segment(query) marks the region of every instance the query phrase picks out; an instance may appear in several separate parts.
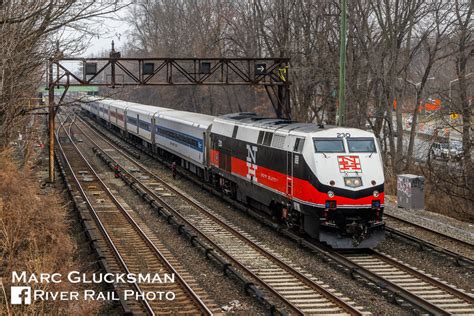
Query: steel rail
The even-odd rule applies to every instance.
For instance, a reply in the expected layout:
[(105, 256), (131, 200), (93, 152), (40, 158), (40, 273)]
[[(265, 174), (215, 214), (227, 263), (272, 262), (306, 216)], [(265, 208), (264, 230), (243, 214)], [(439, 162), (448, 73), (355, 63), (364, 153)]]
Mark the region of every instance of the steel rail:
[(446, 292), (463, 300), (469, 303), (474, 304), (474, 298), (471, 296), (450, 286), (445, 283), (433, 278), (410, 267), (398, 261), (391, 258), (380, 252), (376, 250), (369, 251), (374, 254), (384, 261), (400, 269), (400, 270), (404, 270), (411, 274), (428, 283), (436, 287), (440, 288)]
[[(346, 268), (352, 276), (358, 275), (379, 287), (392, 293), (392, 299), (398, 297), (411, 304), (416, 307), (421, 308), (422, 310), (434, 315), (450, 315), (450, 313), (432, 303), (394, 283), (372, 271), (355, 262), (346, 256), (331, 249), (310, 242), (288, 231), (281, 231), (287, 236), (293, 240), (298, 242), (298, 244), (316, 252), (338, 264)], [(397, 266), (402, 270), (414, 271), (414, 274), (420, 274), (423, 280), (430, 280), (432, 284), (442, 284), (441, 289), (448, 288), (450, 293), (458, 297), (466, 297), (466, 294), (454, 289), (443, 283), (397, 262)], [(383, 260), (392, 263), (393, 259), (391, 260), (387, 257), (379, 253), (373, 252), (373, 253), (383, 257)], [(472, 297), (468, 296), (467, 302), (472, 302)]]
[[(260, 253), (277, 264), (281, 268), (297, 278), (309, 287), (323, 295), (330, 301), (338, 306), (343, 310), (353, 315), (361, 315), (360, 311), (341, 300), (336, 296), (311, 280), (298, 271), (291, 267), (275, 256), (256, 244), (245, 236), (211, 213), (208, 210), (193, 199), (182, 192), (174, 188), (150, 171), (144, 166), (136, 161), (126, 153), (93, 130), (89, 129), (110, 146), (149, 176), (156, 180), (164, 186), (170, 191), (179, 196), (192, 205), (209, 218), (225, 228), (235, 236)], [(170, 205), (124, 168), (122, 166), (121, 172), (132, 179), (135, 184), (139, 185), (151, 197), (159, 201), (160, 205), (179, 218), (187, 225), (195, 230), (200, 236), (221, 253), (254, 278), (282, 301), (295, 312), (302, 315), (304, 314), (301, 310), (271, 286), (259, 277), (247, 267), (231, 255), (202, 232), (193, 224)], [(123, 166), (113, 158), (112, 158), (109, 153), (102, 149), (92, 138), (82, 131), (85, 136), (106, 156), (116, 165)]]
[(474, 260), (460, 254), (452, 251), (445, 248), (432, 243), (428, 241), (408, 234), (386, 226), (386, 230), (388, 235), (393, 237), (397, 237), (406, 239), (409, 241), (418, 245), (420, 249), (428, 249), (436, 253), (449, 257), (455, 261), (458, 266), (464, 266), (468, 268), (473, 269), (474, 265)]
[[(127, 212), (120, 203), (110, 191), (103, 181), (99, 177), (77, 146), (75, 144), (70, 134), (70, 133), (65, 132), (79, 155), (84, 161), (89, 169), (96, 178), (111, 199), (121, 212), (144, 241), (150, 247), (157, 257), (177, 278), (181, 286), (188, 294), (198, 306), (201, 311), (202, 312), (208, 315), (212, 315), (212, 313), (205, 304), (175, 269), (156, 246), (154, 244), (143, 231), (133, 218)], [(81, 187), (81, 192), (85, 197), (90, 204), (90, 202)], [(94, 209), (94, 215), (96, 220), (100, 221)], [(78, 184), (78, 178), (74, 175), (76, 181)], [(68, 161), (68, 165), (72, 172), (72, 170)], [(118, 251), (114, 245), (114, 250)], [(105, 232), (105, 228), (101, 226)], [(72, 124), (68, 127), (71, 128)], [(139, 293), (142, 293), (141, 289)], [(127, 271), (129, 274), (128, 268)], [(124, 264), (123, 260), (121, 260)], [(145, 301), (149, 305), (147, 301)]]
[[(474, 246), (473, 244), (469, 242), (455, 237), (450, 235), (445, 234), (428, 227), (412, 222), (409, 221), (402, 218), (385, 213), (384, 212), (384, 216), (388, 217), (395, 220), (415, 227), (429, 232), (433, 234), (460, 244), (461, 244), (474, 250)], [(399, 230), (393, 229), (394, 230), (398, 231)], [(413, 237), (416, 238), (418, 237)]]
[[(78, 189), (80, 193), (87, 205), (92, 215), (97, 226), (101, 232), (112, 251), (122, 268), (124, 270), (128, 273), (130, 273), (128, 267), (120, 253), (116, 247), (112, 239), (105, 228), (100, 220), (92, 203), (83, 189), (77, 176), (72, 167), (70, 162), (60, 141), (59, 133), (61, 128), (63, 129), (66, 134), (73, 145), (72, 140), (65, 127), (64, 126), (65, 122), (61, 122), (60, 126), (57, 131), (56, 138), (57, 143), (61, 154), (66, 164), (72, 175)], [(142, 302), (144, 306), (145, 310), (148, 315), (156, 315), (146, 299), (143, 299)], [(139, 286), (137, 282), (132, 282), (133, 287), (139, 292), (143, 293)]]

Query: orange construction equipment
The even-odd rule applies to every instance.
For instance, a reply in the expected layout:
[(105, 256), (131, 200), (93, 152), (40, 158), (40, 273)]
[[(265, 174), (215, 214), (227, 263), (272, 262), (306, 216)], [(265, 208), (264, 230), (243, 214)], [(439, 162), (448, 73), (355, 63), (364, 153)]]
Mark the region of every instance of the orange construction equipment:
[(440, 99), (436, 99), (432, 102), (430, 103), (426, 102), (424, 106), (426, 111), (436, 111), (441, 109), (441, 101)]

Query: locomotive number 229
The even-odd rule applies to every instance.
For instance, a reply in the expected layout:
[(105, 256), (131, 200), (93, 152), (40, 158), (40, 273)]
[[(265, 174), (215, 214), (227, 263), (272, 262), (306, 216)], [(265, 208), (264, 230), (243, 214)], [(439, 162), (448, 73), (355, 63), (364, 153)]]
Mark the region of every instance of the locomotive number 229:
[(349, 133), (337, 133), (337, 138), (350, 138), (351, 136), (351, 134)]

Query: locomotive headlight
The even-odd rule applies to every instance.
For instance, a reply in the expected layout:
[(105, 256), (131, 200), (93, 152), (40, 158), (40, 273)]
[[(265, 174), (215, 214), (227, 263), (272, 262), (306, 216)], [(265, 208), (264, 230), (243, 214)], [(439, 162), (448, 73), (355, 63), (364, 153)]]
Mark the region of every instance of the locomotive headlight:
[(329, 197), (329, 198), (333, 198), (334, 196), (334, 192), (332, 191), (328, 191), (327, 193)]
[(360, 177), (345, 177), (344, 180), (345, 185), (349, 187), (357, 187), (362, 186), (362, 181)]
[(374, 192), (373, 190), (373, 196), (375, 197), (379, 197), (379, 191), (375, 190)]

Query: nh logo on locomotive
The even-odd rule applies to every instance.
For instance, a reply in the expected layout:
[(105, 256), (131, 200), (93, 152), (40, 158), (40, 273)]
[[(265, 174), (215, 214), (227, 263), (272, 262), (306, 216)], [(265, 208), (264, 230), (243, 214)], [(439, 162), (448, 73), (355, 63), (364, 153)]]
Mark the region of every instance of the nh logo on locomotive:
[(256, 172), (257, 168), (256, 161), (257, 148), (258, 147), (247, 144), (246, 146), (247, 150), (247, 156), (246, 160), (247, 170), (247, 178), (252, 181), (252, 180), (257, 182)]
[(338, 156), (338, 160), (339, 168), (341, 173), (346, 172), (362, 172), (360, 160), (358, 156)]

